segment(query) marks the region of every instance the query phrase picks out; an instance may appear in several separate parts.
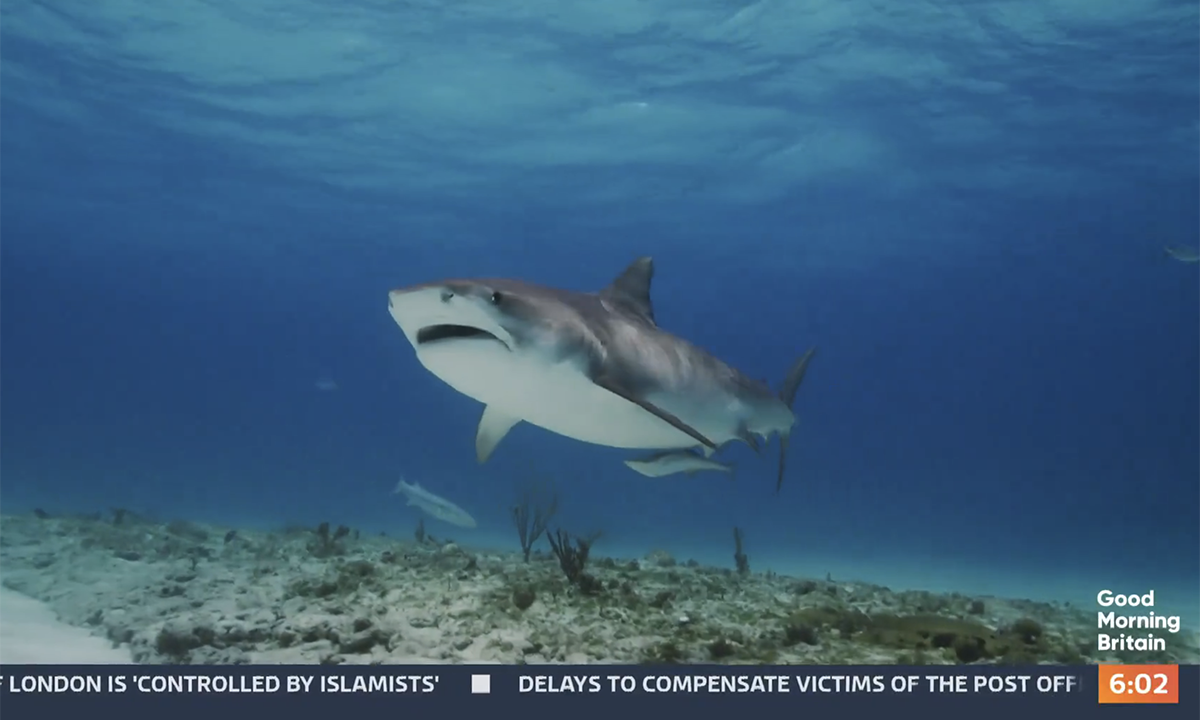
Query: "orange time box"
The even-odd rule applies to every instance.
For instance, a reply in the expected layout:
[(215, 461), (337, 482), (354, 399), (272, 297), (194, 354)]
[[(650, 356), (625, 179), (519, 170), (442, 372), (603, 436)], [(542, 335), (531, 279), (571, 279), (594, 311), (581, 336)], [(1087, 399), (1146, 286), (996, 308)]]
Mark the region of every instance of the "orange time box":
[(1177, 665), (1099, 665), (1098, 704), (1179, 704), (1179, 669)]

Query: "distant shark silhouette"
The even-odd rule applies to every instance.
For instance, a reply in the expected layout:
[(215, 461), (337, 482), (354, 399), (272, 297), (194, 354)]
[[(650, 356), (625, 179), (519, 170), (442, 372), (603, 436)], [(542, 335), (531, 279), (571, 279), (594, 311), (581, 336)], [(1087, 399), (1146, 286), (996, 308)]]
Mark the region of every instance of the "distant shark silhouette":
[(464, 528), (476, 528), (476, 522), (471, 515), (455, 504), (421, 487), (420, 483), (408, 484), (402, 478), (398, 483), (394, 492), (405, 496), (408, 500), (407, 505), (416, 507), (435, 518), (456, 526)]
[(1195, 263), (1200, 262), (1200, 253), (1197, 249), (1188, 247), (1175, 245), (1176, 246), (1166, 246), (1163, 251), (1169, 256), (1183, 263)]
[(707, 455), (735, 439), (759, 448), (755, 436), (767, 440), (773, 432), (781, 438), (776, 490), (782, 486), (789, 437), (796, 420), (791, 408), (815, 348), (795, 362), (776, 393), (698, 347), (658, 327), (650, 299), (653, 260), (646, 256), (634, 262), (608, 286), (596, 293), (573, 292), (509, 279), (452, 279), (395, 289), (389, 293), (389, 313), (405, 334), (423, 367), (458, 391), (485, 404), (476, 439), (477, 460), (484, 463), (512, 427), (522, 420), (576, 440), (617, 448), (668, 449), (703, 448)]

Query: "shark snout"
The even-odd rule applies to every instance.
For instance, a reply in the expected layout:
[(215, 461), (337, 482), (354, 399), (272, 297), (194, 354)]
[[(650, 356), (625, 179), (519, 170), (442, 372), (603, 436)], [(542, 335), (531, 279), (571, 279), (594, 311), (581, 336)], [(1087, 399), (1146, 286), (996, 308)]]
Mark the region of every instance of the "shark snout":
[(415, 290), (402, 288), (389, 290), (388, 297), (388, 305), (389, 311), (395, 311), (401, 308), (407, 299), (411, 300), (414, 293), (419, 292)]
[(437, 315), (442, 313), (441, 302), (438, 298), (438, 288), (395, 288), (388, 293), (388, 311), (390, 315), (411, 343), (416, 346), (418, 334), (423, 327), (438, 322)]
[(508, 334), (494, 317), (494, 309), (470, 287), (459, 287), (452, 283), (438, 283), (391, 290), (388, 296), (388, 312), (414, 348), (419, 350), (447, 341), (455, 341), (477, 339), (498, 341), (506, 347), (510, 346)]

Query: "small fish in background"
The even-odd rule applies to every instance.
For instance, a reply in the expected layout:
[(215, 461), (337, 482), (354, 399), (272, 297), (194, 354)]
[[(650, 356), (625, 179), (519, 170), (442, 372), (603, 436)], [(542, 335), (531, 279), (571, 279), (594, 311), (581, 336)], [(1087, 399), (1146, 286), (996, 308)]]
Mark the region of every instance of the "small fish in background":
[(733, 467), (689, 450), (667, 450), (641, 458), (623, 461), (626, 465), (635, 471), (647, 477), (661, 477), (683, 472), (690, 476), (701, 471), (718, 471), (733, 474)]
[(320, 379), (314, 383), (314, 387), (318, 390), (324, 392), (330, 392), (338, 390), (339, 388), (338, 384), (334, 381), (329, 379)]
[(1169, 256), (1180, 262), (1187, 263), (1195, 263), (1200, 262), (1200, 250), (1194, 248), (1176, 245), (1164, 247), (1164, 252)]
[(469, 529), (477, 526), (475, 520), (464, 510), (453, 503), (422, 488), (419, 483), (407, 484), (403, 478), (398, 482), (394, 492), (405, 496), (408, 500), (407, 505), (416, 507), (432, 517), (455, 526)]

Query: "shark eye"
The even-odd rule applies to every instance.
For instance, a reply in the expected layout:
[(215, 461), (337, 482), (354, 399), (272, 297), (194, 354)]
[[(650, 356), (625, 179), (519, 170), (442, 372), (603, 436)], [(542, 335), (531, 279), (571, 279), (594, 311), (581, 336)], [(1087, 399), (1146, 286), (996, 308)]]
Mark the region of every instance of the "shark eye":
[(490, 302), (494, 305), (499, 305), (503, 299), (503, 295), (499, 292), (493, 292), (490, 297)]

